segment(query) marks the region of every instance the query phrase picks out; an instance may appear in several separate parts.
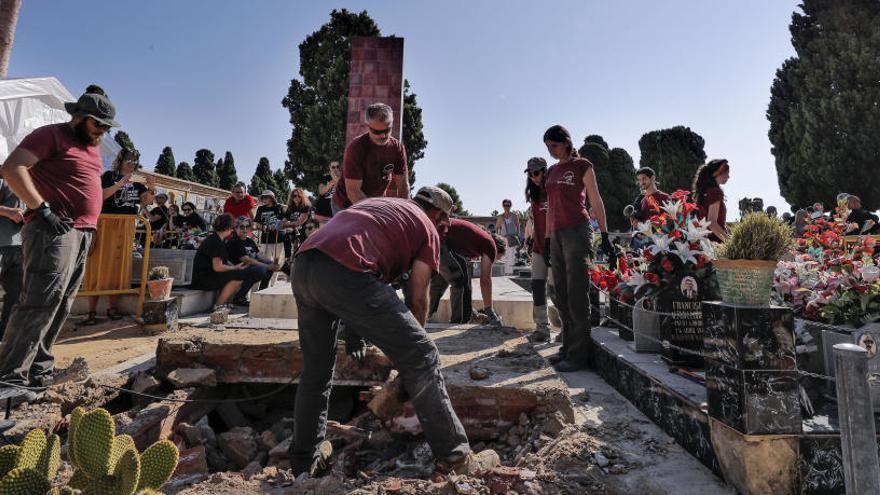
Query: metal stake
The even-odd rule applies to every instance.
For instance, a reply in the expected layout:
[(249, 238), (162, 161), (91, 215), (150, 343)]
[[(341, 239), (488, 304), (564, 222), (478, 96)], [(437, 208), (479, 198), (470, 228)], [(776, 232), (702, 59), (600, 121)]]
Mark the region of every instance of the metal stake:
[(847, 495), (880, 494), (880, 465), (874, 416), (867, 377), (867, 368), (868, 352), (860, 346), (849, 343), (833, 345), (835, 360), (836, 382), (845, 486)]

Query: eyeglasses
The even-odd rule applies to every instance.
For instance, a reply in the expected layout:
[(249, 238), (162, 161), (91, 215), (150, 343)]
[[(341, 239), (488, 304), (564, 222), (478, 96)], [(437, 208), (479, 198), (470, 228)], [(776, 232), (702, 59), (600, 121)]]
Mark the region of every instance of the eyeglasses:
[(512, 205), (513, 204), (505, 203), (501, 206), (506, 207), (511, 207)]
[(376, 135), (386, 135), (390, 134), (392, 128), (388, 127), (380, 130), (381, 129), (375, 129), (371, 127), (368, 126), (369, 130), (370, 133)]
[(90, 119), (96, 127), (105, 131), (107, 131), (112, 128), (111, 127), (110, 125), (104, 124), (96, 120), (95, 118), (89, 117), (89, 121)]

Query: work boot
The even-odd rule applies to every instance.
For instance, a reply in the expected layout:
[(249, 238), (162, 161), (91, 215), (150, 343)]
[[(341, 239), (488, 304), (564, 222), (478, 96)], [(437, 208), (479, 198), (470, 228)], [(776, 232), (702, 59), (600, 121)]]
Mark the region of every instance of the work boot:
[(557, 353), (553, 355), (546, 358), (549, 363), (549, 364), (554, 365), (566, 359), (564, 355), (560, 353)]
[(493, 308), (489, 308), (484, 310), (484, 312), (488, 318), (488, 326), (495, 328), (499, 328), (503, 325), (501, 317), (497, 313)]
[(547, 315), (547, 305), (542, 305), (540, 306), (533, 306), (533, 320), (536, 325), (536, 329), (527, 338), (532, 342), (546, 342), (550, 340), (551, 334), (548, 316)]
[(475, 454), (470, 452), (464, 456), (457, 459), (449, 459), (436, 462), (436, 467), (438, 471), (444, 474), (454, 473), (458, 475), (474, 475), (488, 471), (496, 467), (500, 466), (500, 458), (494, 450), (487, 449)]

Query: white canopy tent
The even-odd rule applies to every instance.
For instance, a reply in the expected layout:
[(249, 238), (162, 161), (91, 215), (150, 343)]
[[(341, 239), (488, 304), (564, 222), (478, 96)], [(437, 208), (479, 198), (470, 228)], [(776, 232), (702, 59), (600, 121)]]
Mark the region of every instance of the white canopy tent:
[[(31, 132), (35, 129), (48, 124), (66, 122), (71, 118), (64, 108), (64, 102), (77, 101), (75, 97), (54, 77), (12, 79), (0, 80), (0, 163), (5, 160), (11, 151)], [(109, 169), (115, 156), (121, 148), (114, 139), (105, 136), (101, 144), (101, 152), (105, 170)]]

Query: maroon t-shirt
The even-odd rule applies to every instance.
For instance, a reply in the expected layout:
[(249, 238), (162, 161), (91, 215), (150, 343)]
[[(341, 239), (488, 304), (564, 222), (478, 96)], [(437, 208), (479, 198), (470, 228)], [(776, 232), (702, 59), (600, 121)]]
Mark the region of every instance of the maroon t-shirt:
[(254, 197), (248, 194), (245, 194), (241, 201), (237, 201), (234, 196), (228, 197), (225, 202), (223, 211), (230, 214), (236, 219), (243, 216), (253, 218), (251, 213), (253, 208), (256, 208), (256, 201)]
[(668, 200), (669, 198), (668, 194), (660, 191), (656, 191), (650, 195), (643, 198), (640, 204), (640, 219), (647, 220), (652, 216), (657, 214), (662, 210), (663, 202)]
[(405, 147), (400, 141), (392, 137), (383, 145), (376, 145), (370, 139), (369, 134), (365, 133), (352, 140), (345, 149), (343, 160), (342, 178), (338, 181), (332, 201), (339, 208), (346, 208), (352, 204), (347, 195), (345, 183), (345, 179), (362, 180), (361, 190), (366, 197), (385, 197), (392, 182), (392, 175), (408, 175), (408, 168)]
[(546, 220), (548, 209), (548, 201), (546, 192), (543, 192), (537, 202), (532, 202), (531, 206), (532, 210), (534, 231), (532, 252), (542, 255), (544, 254), (544, 240), (546, 236)]
[(459, 219), (451, 219), (450, 223), (445, 239), (446, 244), (449, 249), (467, 259), (480, 258), (485, 254), (494, 262), (497, 256), (497, 247), (491, 235), (486, 231), (473, 223)]
[(103, 170), (99, 145), (90, 146), (82, 144), (68, 123), (46, 125), (35, 130), (22, 141), (19, 146), (35, 155), (40, 160), (28, 170), (38, 192), (58, 216), (72, 223), (75, 228), (96, 229), (103, 201), (101, 182)]
[(410, 269), (415, 259), (424, 262), (436, 273), (439, 267), (439, 236), (433, 223), (419, 206), (411, 200), (396, 198), (368, 198), (334, 216), (332, 220), (309, 236), (299, 252), (317, 249), (352, 271), (377, 273), (387, 282), (391, 282)]
[(714, 186), (703, 192), (703, 199), (699, 208), (699, 213), (702, 218), (708, 218), (708, 214), (709, 206), (715, 203), (719, 203), (719, 209), (717, 223), (721, 228), (726, 228), (726, 206), (724, 200), (724, 194), (720, 187)]
[(547, 170), (545, 178), (545, 185), (548, 197), (550, 221), (550, 233), (560, 229), (573, 228), (589, 222), (588, 213), (585, 205), (586, 197), (583, 175), (592, 167), (591, 162), (584, 158), (574, 158), (566, 162), (553, 165)]

